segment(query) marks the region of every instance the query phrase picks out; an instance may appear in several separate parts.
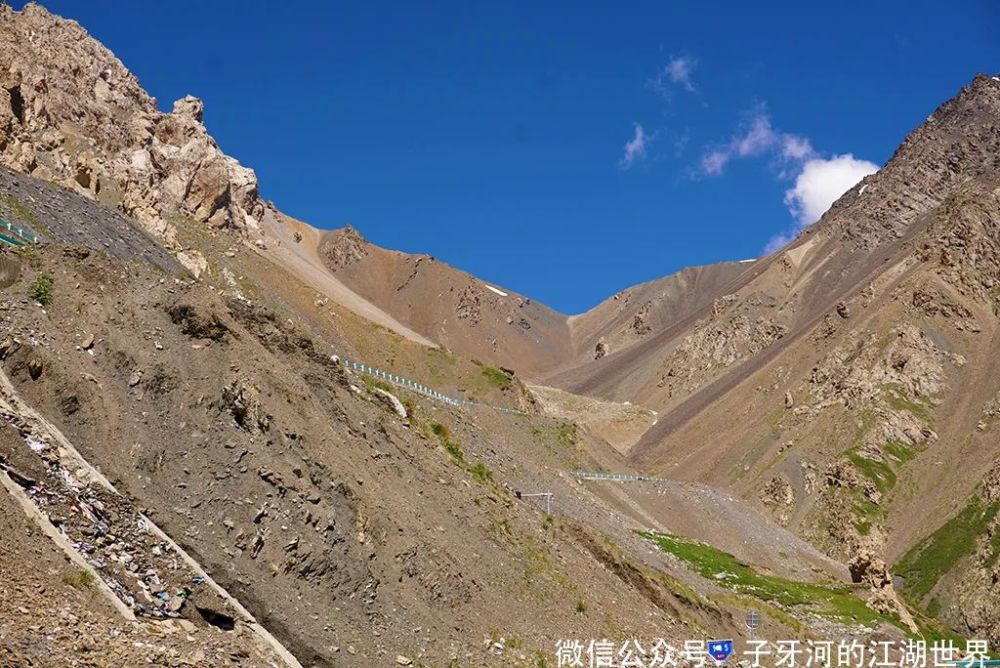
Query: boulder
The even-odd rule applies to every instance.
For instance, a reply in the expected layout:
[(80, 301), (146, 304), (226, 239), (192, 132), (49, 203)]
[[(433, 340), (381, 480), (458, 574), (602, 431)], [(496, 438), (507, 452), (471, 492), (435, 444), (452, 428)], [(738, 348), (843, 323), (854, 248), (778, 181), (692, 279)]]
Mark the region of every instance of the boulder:
[(269, 430), (272, 418), (263, 408), (260, 398), (260, 391), (251, 382), (244, 380), (235, 380), (223, 389), (221, 400), (223, 408), (231, 414), (238, 425), (247, 431), (264, 433)]
[(178, 252), (176, 255), (177, 260), (197, 279), (201, 277), (208, 269), (208, 261), (201, 252), (193, 249), (187, 249)]
[(408, 415), (407, 411), (400, 400), (393, 394), (381, 388), (375, 387), (371, 389), (371, 393), (378, 398), (392, 410), (402, 419), (407, 419)]

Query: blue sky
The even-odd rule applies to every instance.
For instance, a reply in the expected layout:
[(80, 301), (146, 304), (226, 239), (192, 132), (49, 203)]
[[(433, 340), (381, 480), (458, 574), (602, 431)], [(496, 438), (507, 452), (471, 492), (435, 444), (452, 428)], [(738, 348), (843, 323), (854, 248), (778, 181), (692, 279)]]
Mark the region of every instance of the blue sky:
[(580, 312), (628, 285), (666, 275), (689, 265), (752, 257), (817, 214), (836, 189), (886, 161), (906, 134), (978, 72), (1000, 72), (1000, 8), (987, 0), (950, 3), (911, 1), (816, 3), (571, 2), (281, 2), (217, 0), (197, 4), (53, 0), (46, 7), (78, 21), (114, 51), (165, 109), (187, 92), (206, 100), (206, 123), (225, 151), (257, 171), (264, 196), (288, 213), (321, 227), (356, 226), (368, 239), (390, 248), (428, 253), (501, 286), (527, 294), (567, 313)]

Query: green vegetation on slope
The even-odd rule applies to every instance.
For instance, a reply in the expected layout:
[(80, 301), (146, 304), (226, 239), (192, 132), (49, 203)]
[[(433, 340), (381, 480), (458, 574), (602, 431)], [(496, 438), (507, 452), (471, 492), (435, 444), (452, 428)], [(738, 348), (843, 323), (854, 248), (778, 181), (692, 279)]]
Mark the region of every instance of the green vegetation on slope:
[[(986, 507), (978, 494), (973, 496), (963, 510), (910, 550), (895, 566), (894, 572), (905, 579), (901, 592), (914, 603), (921, 603), (943, 576), (961, 559), (973, 553), (976, 549), (979, 538), (986, 534), (988, 525), (1000, 509), (1000, 500)], [(928, 603), (928, 611), (938, 606)], [(994, 561), (998, 551), (994, 550)]]
[(38, 275), (29, 288), (29, 295), (39, 303), (43, 305), (47, 305), (51, 302), (54, 283), (53, 277), (47, 273), (43, 273)]
[(32, 227), (35, 232), (40, 232), (49, 233), (48, 228), (39, 221), (37, 217), (16, 198), (8, 194), (0, 193), (0, 201), (11, 213), (17, 220), (16, 222), (22, 225), (26, 224)]
[[(871, 481), (882, 495), (888, 495), (896, 487), (899, 472), (920, 452), (915, 446), (897, 442), (887, 442), (882, 447), (884, 459), (880, 461), (865, 457), (859, 448), (852, 448), (844, 454), (861, 476)], [(872, 525), (883, 522), (885, 518), (885, 511), (882, 506), (869, 499), (861, 489), (843, 490), (852, 496), (852, 506), (855, 517), (854, 525), (860, 534), (866, 535), (870, 532)]]
[(887, 463), (883, 461), (878, 461), (870, 459), (857, 452), (851, 452), (847, 454), (849, 459), (863, 476), (873, 481), (880, 492), (885, 493), (892, 489), (895, 485), (897, 478), (896, 473), (892, 467)]
[(933, 417), (930, 404), (922, 399), (918, 401), (911, 400), (906, 392), (900, 385), (893, 383), (886, 383), (881, 386), (883, 399), (894, 409), (908, 412), (915, 416), (920, 418), (933, 425)]
[(494, 367), (484, 366), (482, 369), (482, 374), (493, 384), (502, 390), (507, 390), (513, 385), (513, 379), (509, 374), (502, 370)]
[(389, 383), (375, 378), (368, 374), (362, 375), (362, 380), (368, 392), (371, 393), (376, 388), (389, 392), (395, 391), (393, 387)]
[(883, 621), (897, 622), (874, 611), (852, 593), (851, 587), (846, 585), (812, 583), (796, 581), (776, 576), (760, 574), (747, 564), (741, 562), (732, 555), (705, 544), (673, 535), (647, 531), (641, 531), (640, 536), (655, 543), (663, 550), (680, 558), (703, 577), (735, 592), (780, 605), (785, 608), (803, 607), (814, 613), (844, 622), (854, 622), (871, 626)]
[(881, 448), (884, 455), (884, 461), (878, 461), (867, 457), (857, 448), (853, 448), (845, 453), (847, 457), (858, 470), (860, 474), (872, 481), (883, 494), (888, 493), (896, 486), (898, 472), (917, 455), (918, 450), (913, 446), (897, 442), (887, 442)]

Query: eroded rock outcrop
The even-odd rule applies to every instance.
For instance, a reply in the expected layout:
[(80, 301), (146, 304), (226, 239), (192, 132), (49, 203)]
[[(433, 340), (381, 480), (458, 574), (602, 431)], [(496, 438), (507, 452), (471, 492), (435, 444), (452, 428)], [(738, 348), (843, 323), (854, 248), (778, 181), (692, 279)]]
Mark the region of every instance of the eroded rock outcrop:
[(882, 344), (874, 345), (860, 337), (833, 350), (824, 361), (813, 369), (810, 379), (812, 404), (803, 408), (803, 414), (815, 414), (832, 405), (841, 404), (848, 409), (865, 409), (872, 415), (871, 426), (863, 435), (862, 455), (877, 461), (885, 443), (901, 443), (910, 446), (932, 443), (938, 439), (926, 415), (948, 386), (949, 369), (961, 367), (966, 361), (963, 356), (940, 349), (922, 330), (912, 324), (902, 324), (892, 330)]
[(362, 260), (369, 254), (368, 243), (354, 227), (348, 226), (343, 229), (329, 235), (324, 240), (320, 247), (320, 252), (327, 261), (327, 266), (334, 271), (351, 265)]
[(149, 231), (175, 245), (177, 232), (171, 220), (177, 215), (202, 223), (248, 231), (256, 229), (264, 211), (255, 173), (224, 154), (203, 126), (204, 104), (190, 95), (176, 102), (171, 113), (164, 113), (117, 58), (76, 23), (53, 15), (39, 5), (29, 4), (20, 12), (0, 4), (0, 161), (13, 168), (62, 185), (118, 208), (144, 225)]
[(271, 415), (266, 412), (261, 400), (261, 393), (257, 386), (247, 380), (234, 380), (222, 390), (220, 407), (231, 414), (236, 423), (246, 431), (258, 433), (265, 433), (269, 430), (272, 420)]
[(752, 294), (743, 302), (738, 303), (729, 296), (716, 301), (712, 315), (697, 323), (694, 329), (666, 359), (658, 386), (687, 393), (695, 390), (720, 371), (746, 361), (784, 337), (788, 327), (776, 317), (775, 299), (763, 294)]
[(918, 628), (912, 616), (894, 588), (891, 575), (884, 557), (884, 536), (876, 528), (868, 536), (857, 536), (852, 547), (853, 557), (849, 564), (852, 580), (856, 583), (867, 585), (869, 589), (868, 602), (871, 607), (884, 614), (896, 616), (913, 632), (917, 632)]

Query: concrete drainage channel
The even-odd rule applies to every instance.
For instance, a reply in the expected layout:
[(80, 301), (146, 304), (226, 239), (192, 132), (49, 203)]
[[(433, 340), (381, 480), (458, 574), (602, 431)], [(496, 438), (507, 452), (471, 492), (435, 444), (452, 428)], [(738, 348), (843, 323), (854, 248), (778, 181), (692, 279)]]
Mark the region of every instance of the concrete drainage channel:
[(0, 370), (0, 417), (19, 431), (23, 444), (0, 458), (0, 483), (24, 511), (81, 571), (87, 572), (99, 590), (126, 619), (175, 619), (185, 605), (191, 605), (205, 623), (226, 630), (245, 629), (251, 632), (256, 643), (276, 661), (290, 668), (303, 668), (297, 659), (235, 598), (211, 578), (201, 565), (125, 497), (96, 469), (87, 462), (60, 430), (22, 401), (5, 373)]

